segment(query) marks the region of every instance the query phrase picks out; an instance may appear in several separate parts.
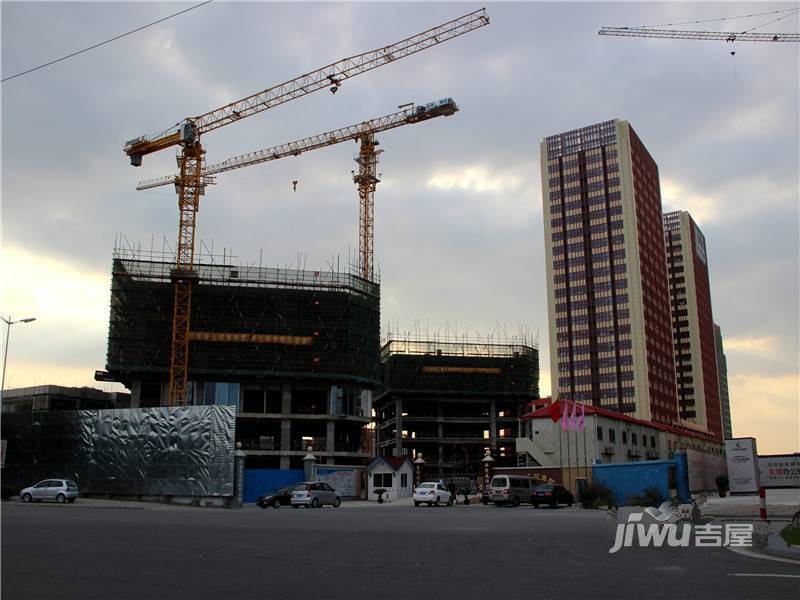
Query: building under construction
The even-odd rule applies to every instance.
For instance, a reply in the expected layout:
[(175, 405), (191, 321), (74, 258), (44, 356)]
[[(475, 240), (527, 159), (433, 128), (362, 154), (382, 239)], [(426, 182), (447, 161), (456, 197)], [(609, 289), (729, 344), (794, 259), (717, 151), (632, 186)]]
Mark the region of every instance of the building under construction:
[[(236, 443), (246, 453), (247, 468), (302, 468), (302, 459), (310, 445), (321, 464), (356, 464), (370, 457), (361, 437), (372, 413), (372, 394), (380, 383), (379, 285), (349, 273), (241, 266), (210, 260), (195, 266), (196, 279), (192, 286), (188, 405), (231, 405), (236, 407)], [(116, 250), (114, 258), (106, 372), (97, 378), (121, 382), (131, 390), (131, 407), (163, 406), (167, 404), (171, 351), (174, 290), (171, 274), (175, 263), (166, 256)]]
[(513, 465), (516, 458), (515, 440), (520, 416), (529, 412), (529, 402), (538, 398), (539, 365), (537, 347), (525, 343), (442, 342), (433, 340), (405, 340), (391, 339), (382, 346), (383, 385), (375, 400), (378, 455), (387, 456), (407, 455), (414, 459), (422, 455), (427, 471), (438, 476), (470, 476), (478, 474), (479, 465), (487, 449), (491, 450), (497, 466)]

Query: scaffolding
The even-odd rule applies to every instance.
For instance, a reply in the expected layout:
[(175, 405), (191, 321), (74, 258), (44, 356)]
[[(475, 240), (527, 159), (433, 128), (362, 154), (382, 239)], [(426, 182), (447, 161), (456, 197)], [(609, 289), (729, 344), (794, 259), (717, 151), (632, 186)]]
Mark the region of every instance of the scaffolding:
[(383, 390), (414, 390), (421, 391), (434, 390), (459, 394), (492, 393), (518, 394), (538, 396), (539, 362), (538, 349), (535, 345), (522, 343), (515, 339), (504, 342), (490, 342), (477, 338), (463, 338), (457, 341), (445, 341), (425, 337), (414, 339), (388, 339), (381, 348), (381, 359), (383, 367)]
[[(193, 267), (196, 274), (191, 311), (192, 335), (189, 353), (190, 378), (223, 381), (271, 376), (336, 378), (375, 385), (379, 382), (379, 351), (380, 347), (379, 284), (333, 269), (315, 271), (306, 269), (274, 268), (251, 264), (235, 265), (231, 255), (200, 254), (201, 261)], [(175, 264), (174, 255), (167, 251), (157, 252), (118, 246), (114, 250), (107, 362), (107, 371), (124, 383), (135, 375), (150, 374), (166, 377), (169, 371), (173, 295), (172, 274)]]

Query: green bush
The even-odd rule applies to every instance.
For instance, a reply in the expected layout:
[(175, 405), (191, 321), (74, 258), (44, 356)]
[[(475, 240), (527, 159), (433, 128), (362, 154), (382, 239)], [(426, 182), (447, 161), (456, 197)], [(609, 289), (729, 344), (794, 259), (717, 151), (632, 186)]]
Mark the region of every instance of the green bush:
[(583, 490), (580, 496), (579, 501), (584, 508), (597, 508), (601, 506), (606, 506), (611, 507), (616, 506), (613, 497), (612, 491), (607, 487), (598, 483), (586, 485)]
[(661, 491), (656, 488), (650, 487), (645, 489), (641, 495), (633, 494), (628, 496), (627, 504), (630, 506), (657, 506), (666, 500), (666, 498)]
[(9, 499), (18, 492), (15, 487), (7, 484), (3, 484), (0, 488), (0, 498), (5, 499)]

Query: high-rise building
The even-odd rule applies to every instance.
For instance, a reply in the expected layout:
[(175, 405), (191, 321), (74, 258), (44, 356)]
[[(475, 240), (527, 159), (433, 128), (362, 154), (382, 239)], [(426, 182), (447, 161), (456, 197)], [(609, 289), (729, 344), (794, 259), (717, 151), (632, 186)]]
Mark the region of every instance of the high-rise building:
[(723, 348), (722, 336), (720, 327), (715, 322), (714, 327), (718, 381), (723, 434), (725, 439), (732, 439), (732, 424), (729, 399), (727, 368), (727, 363)]
[(680, 419), (699, 426), (711, 432), (717, 440), (723, 440), (715, 341), (705, 237), (688, 212), (684, 211), (665, 213), (663, 220), (668, 265), (675, 361)]
[(541, 144), (541, 159), (550, 334), (552, 388), (555, 399), (573, 399), (642, 419), (669, 424), (677, 423), (678, 415), (671, 321), (658, 167), (627, 120), (613, 120), (547, 137)]

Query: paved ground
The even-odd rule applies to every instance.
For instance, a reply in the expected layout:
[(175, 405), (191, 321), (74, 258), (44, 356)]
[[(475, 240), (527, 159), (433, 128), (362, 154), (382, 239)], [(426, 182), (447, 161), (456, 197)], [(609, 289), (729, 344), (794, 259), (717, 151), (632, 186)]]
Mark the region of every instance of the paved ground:
[[(723, 517), (750, 517), (757, 518), (759, 514), (759, 495), (738, 495), (721, 498), (716, 494), (708, 494), (706, 503), (702, 508), (702, 514)], [(767, 489), (766, 493), (767, 513), (769, 518), (790, 519), (793, 514), (800, 510), (800, 489)]]
[(399, 503), (380, 505), (346, 505), (340, 509), (205, 509), (143, 505), (126, 510), (80, 500), (73, 505), (2, 503), (2, 595), (5, 600), (42, 598), (119, 599), (163, 598), (168, 599), (365, 599), (441, 597), (463, 599), (605, 598), (647, 600), (655, 598), (742, 599), (750, 600), (796, 598), (800, 579), (800, 564), (756, 559), (719, 548), (629, 548), (612, 555), (608, 554), (614, 536), (603, 512), (574, 509), (497, 508), (477, 505), (419, 509)]

